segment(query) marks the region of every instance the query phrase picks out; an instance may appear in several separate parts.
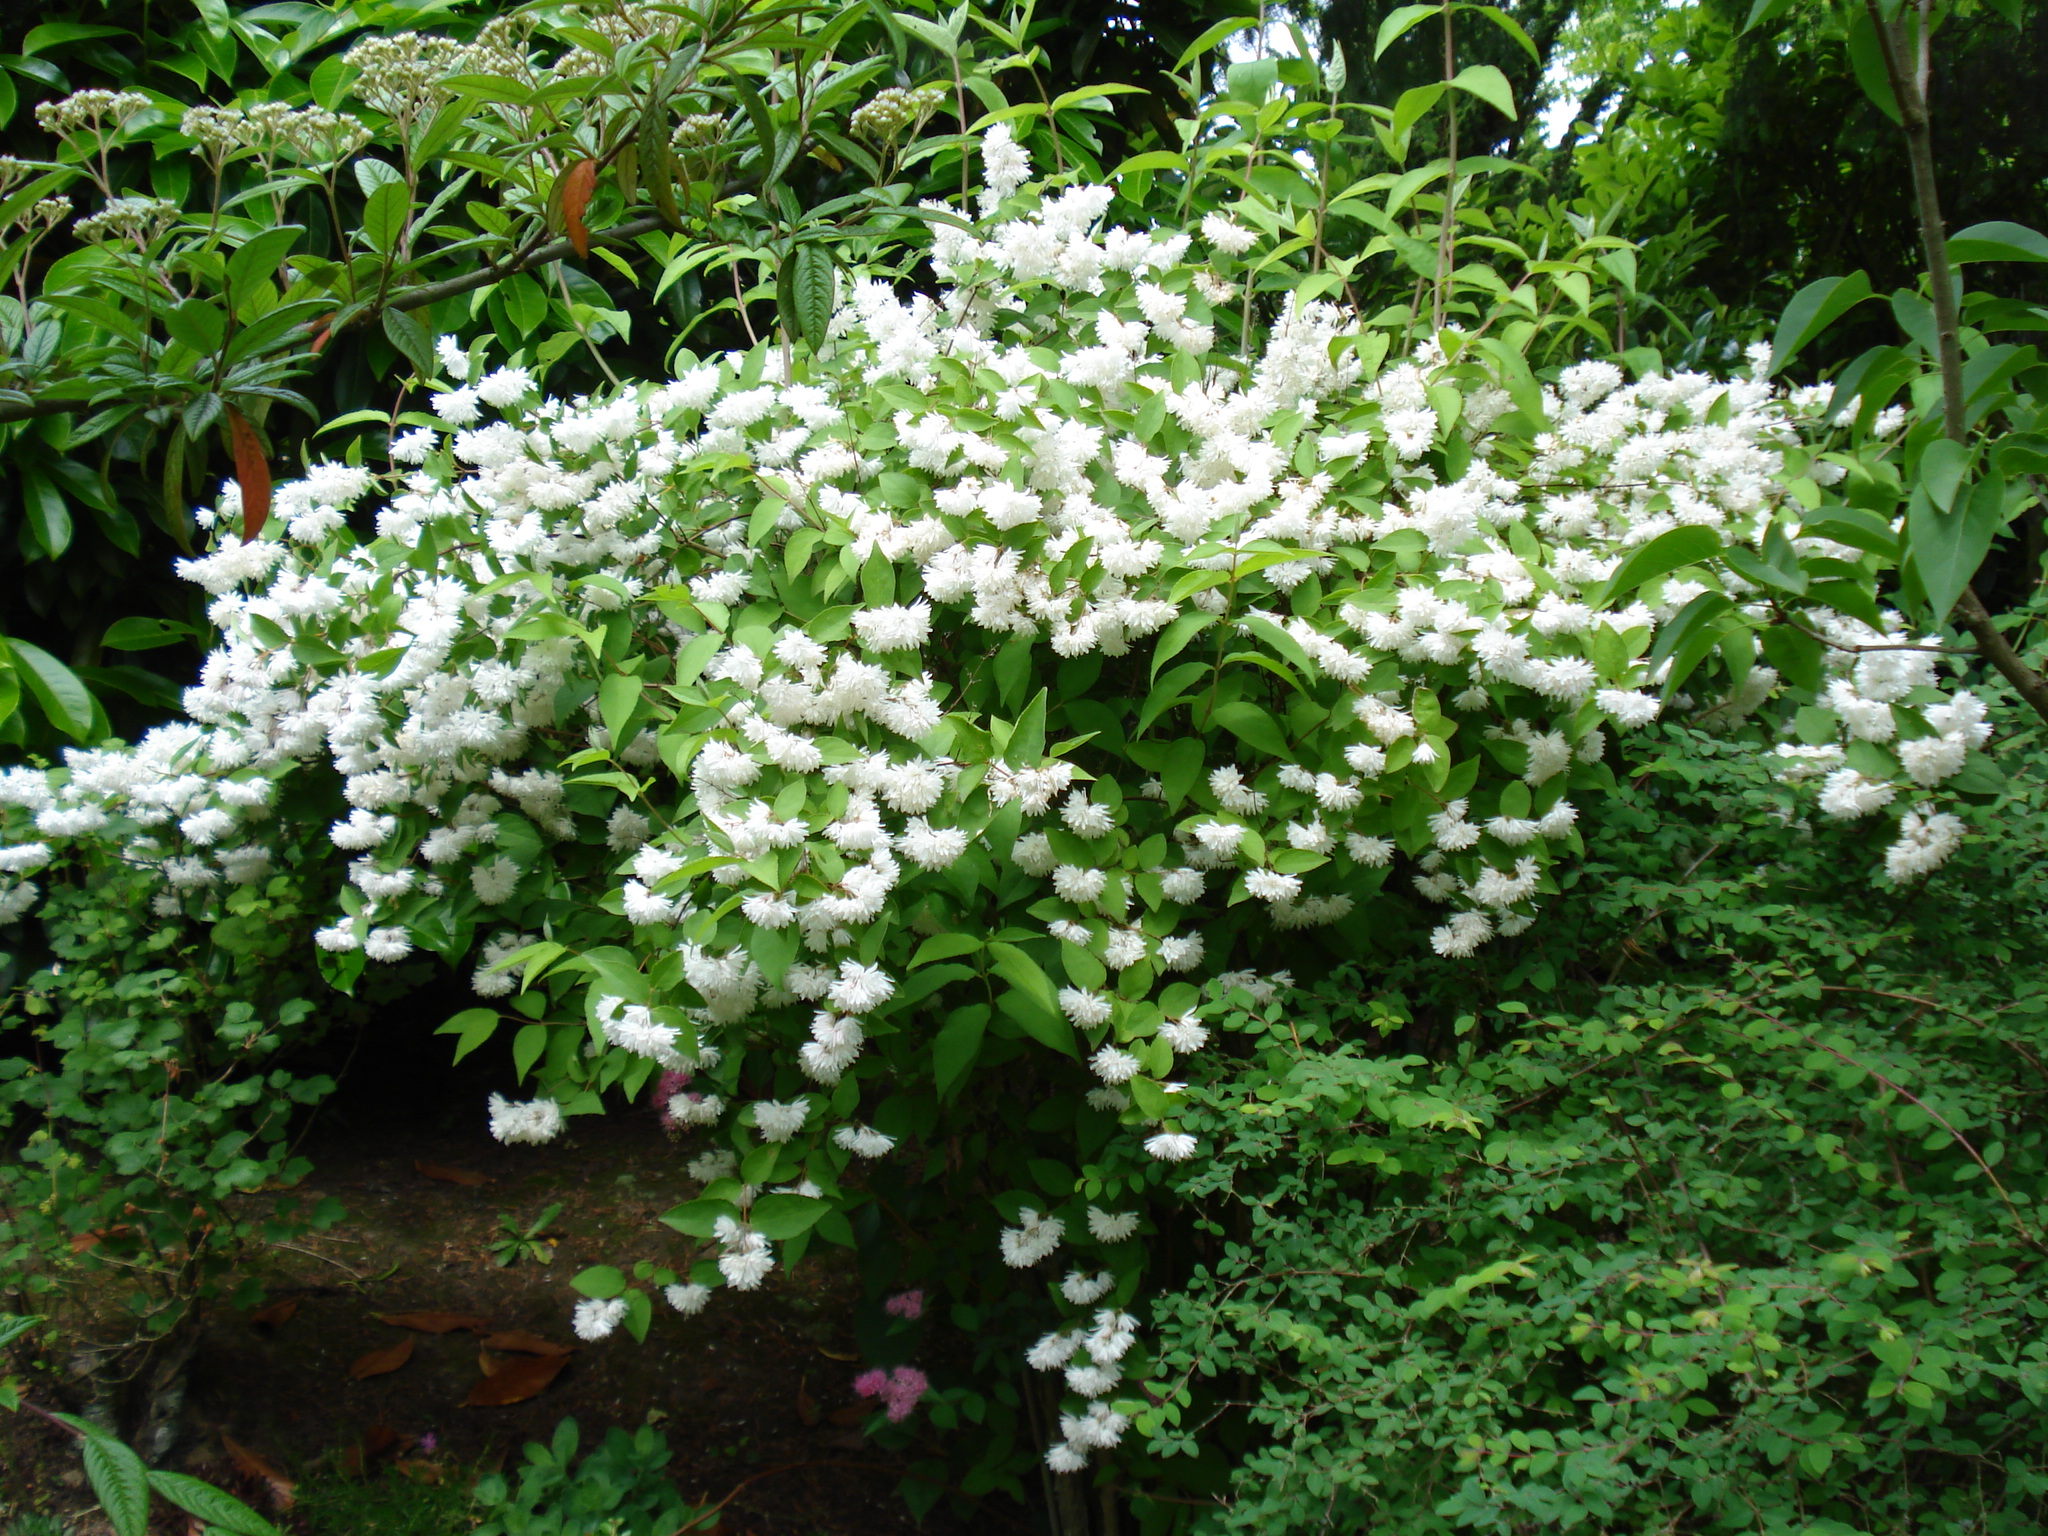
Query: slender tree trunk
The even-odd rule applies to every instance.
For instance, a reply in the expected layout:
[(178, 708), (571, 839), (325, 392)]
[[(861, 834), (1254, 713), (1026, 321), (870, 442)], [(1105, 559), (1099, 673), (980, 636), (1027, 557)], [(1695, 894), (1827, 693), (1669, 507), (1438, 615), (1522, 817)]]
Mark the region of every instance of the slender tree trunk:
[[(1912, 179), (1918, 223), (1929, 276), (1943, 398), (1944, 434), (1960, 444), (1968, 439), (1961, 366), (1957, 285), (1949, 257), (1934, 168), (1929, 107), (1931, 0), (1918, 0), (1917, 28), (1909, 27), (1904, 16), (1887, 22), (1877, 0), (1865, 0), (1900, 116)], [(2000, 630), (1972, 585), (1965, 585), (1954, 614), (1981, 652), (2043, 720), (2048, 720), (2048, 682), (2027, 665)]]

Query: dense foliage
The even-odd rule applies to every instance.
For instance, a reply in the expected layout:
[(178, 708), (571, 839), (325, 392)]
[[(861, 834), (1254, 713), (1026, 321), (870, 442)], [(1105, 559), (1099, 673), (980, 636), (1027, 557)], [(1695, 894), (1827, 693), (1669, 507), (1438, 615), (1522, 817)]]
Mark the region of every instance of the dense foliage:
[(1144, 1425), (1169, 1455), (1228, 1440), (1247, 1445), (1228, 1529), (2024, 1531), (2039, 1529), (2048, 1492), (2048, 1354), (2038, 1336), (2048, 1185), (2041, 1107), (2048, 985), (2040, 966), (2046, 804), (2035, 732), (2010, 743), (2029, 766), (1997, 807), (1997, 834), (1969, 841), (1934, 885), (1872, 896), (1865, 875), (1878, 850), (1822, 834), (1740, 746), (1670, 729), (1592, 825), (1585, 858), (1540, 928), (1458, 972), (1396, 956), (1222, 1019), (1244, 1055), (1187, 1088), (1220, 1155), (1183, 1181), (1216, 1256), (1162, 1305), (1161, 1365), (1183, 1384)]

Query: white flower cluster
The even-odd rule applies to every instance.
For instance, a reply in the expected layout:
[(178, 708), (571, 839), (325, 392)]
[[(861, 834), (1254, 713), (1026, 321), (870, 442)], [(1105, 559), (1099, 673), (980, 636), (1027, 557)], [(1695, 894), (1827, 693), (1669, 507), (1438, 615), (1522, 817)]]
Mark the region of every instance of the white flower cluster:
[[(589, 1051), (547, 1054), (540, 1099), (490, 1104), (501, 1140), (543, 1141), (625, 1067), (693, 1072), (671, 1116), (804, 1159), (806, 1196), (896, 1143), (859, 1114), (875, 1048), (930, 1067), (930, 1043), (913, 1028), (920, 943), (970, 927), (1037, 1037), (1089, 1062), (1075, 1089), (1165, 1163), (1200, 1151), (1171, 1118), (1173, 1061), (1209, 1038), (1177, 975), (1205, 965), (1205, 923), (1243, 902), (1275, 929), (1344, 923), (1405, 856), (1446, 958), (1529, 926), (1551, 862), (1577, 848), (1572, 788), (1597, 786), (1607, 734), (1657, 717), (1652, 638), (1713, 576), (1680, 570), (1610, 599), (1606, 588), (1627, 553), (1681, 526), (1760, 540), (1794, 434), (1767, 384), (1576, 365), (1544, 387), (1451, 332), (1383, 368), (1384, 337), (1333, 304), (1286, 302), (1251, 357), (1216, 349), (1254, 232), (1218, 215), (1200, 234), (1102, 228), (1111, 190), (1085, 184), (1030, 200), (1026, 154), (1001, 126), (989, 134), (980, 230), (937, 227), (938, 298), (856, 282), (808, 376), (782, 378), (775, 348), (690, 365), (673, 382), (564, 402), (443, 342), (437, 421), (399, 436), (371, 539), (350, 532), (376, 481), (361, 468), (323, 464), (279, 492), (267, 537), (183, 562), (222, 634), (178, 723), (128, 749), (69, 753), (64, 770), (0, 779), (38, 838), (0, 854), (0, 913), (33, 903), (28, 874), (64, 839), (103, 838), (162, 874), (161, 911), (179, 913), (280, 866), (279, 781), (324, 764), (350, 806), (326, 833), (349, 878), (319, 945), (340, 972), (482, 931), (476, 991), (493, 998), (520, 986), (578, 868), (590, 944)], [(1834, 684), (1828, 704), (1862, 742), (1890, 741), (1916, 786), (1953, 775), (1983, 722), (1967, 694), (1901, 714), (1932, 676), (1918, 653), (1868, 652)], [(1102, 1309), (1032, 1352), (1086, 1401), (1049, 1456), (1063, 1470), (1123, 1432), (1113, 1391), (1137, 1322)], [(692, 1163), (735, 1208), (715, 1230), (723, 1283), (752, 1290), (776, 1262), (723, 1147)], [(1047, 746), (1034, 667), (1115, 679), (1142, 722), (1099, 709), (1082, 740)], [(1848, 760), (1793, 755), (1836, 815), (1866, 814), (1895, 792)], [(1952, 816), (1912, 811), (1890, 862), (1899, 877), (1938, 864), (1960, 832)], [(1076, 1213), (1026, 1211), (998, 1240), (1006, 1263), (1029, 1268), (1058, 1250)], [(818, 1092), (742, 1101), (738, 1058), (766, 1041)], [(1137, 1216), (1087, 1210), (1092, 1242), (1126, 1241)], [(608, 1301), (579, 1308), (578, 1333), (600, 1337), (623, 1315)], [(998, 894), (1014, 925), (993, 941), (976, 913)], [(1084, 1310), (1105, 1294), (1080, 1271), (1059, 1292)], [(1741, 697), (1753, 709), (1776, 681), (1755, 668)], [(672, 1290), (679, 1311), (704, 1306), (702, 1283)]]

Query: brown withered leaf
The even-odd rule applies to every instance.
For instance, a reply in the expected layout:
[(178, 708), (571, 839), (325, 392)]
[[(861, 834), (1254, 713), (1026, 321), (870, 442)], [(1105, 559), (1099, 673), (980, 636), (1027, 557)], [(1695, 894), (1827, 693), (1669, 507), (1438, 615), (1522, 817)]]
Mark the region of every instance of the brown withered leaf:
[(833, 1411), (828, 1417), (830, 1423), (841, 1428), (863, 1426), (873, 1414), (871, 1409), (857, 1406), (849, 1406)]
[(349, 1369), (350, 1376), (358, 1380), (396, 1371), (410, 1360), (416, 1341), (409, 1335), (389, 1348), (368, 1353), (354, 1360)]
[(273, 1302), (251, 1314), (249, 1320), (253, 1324), (271, 1327), (277, 1327), (288, 1321), (294, 1316), (300, 1305), (300, 1298), (290, 1297)]
[(229, 404), (225, 408), (243, 511), (242, 536), (244, 543), (253, 542), (267, 521), (271, 502), (271, 477), (263, 444), (255, 428), (236, 406)]
[(483, 1348), (516, 1353), (548, 1356), (565, 1355), (573, 1352), (571, 1347), (550, 1341), (524, 1330), (508, 1330), (489, 1334), (482, 1341)]
[(361, 1451), (365, 1456), (373, 1458), (380, 1455), (403, 1442), (409, 1445), (412, 1437), (401, 1437), (386, 1424), (379, 1422), (367, 1428), (362, 1436)]
[(585, 157), (571, 164), (561, 175), (558, 185), (563, 223), (572, 246), (580, 257), (588, 258), (590, 239), (584, 216), (595, 186), (597, 163), (593, 158)]
[(415, 1160), (415, 1170), (423, 1176), (430, 1179), (466, 1187), (479, 1187), (490, 1182), (487, 1176), (465, 1170), (432, 1163), (424, 1160)]
[(437, 1486), (442, 1480), (445, 1469), (432, 1461), (400, 1459), (393, 1462), (393, 1469), (410, 1481)]
[(799, 1420), (807, 1427), (815, 1427), (821, 1420), (821, 1411), (819, 1405), (807, 1388), (807, 1376), (800, 1379), (796, 1399), (796, 1407)]
[(237, 1470), (263, 1487), (274, 1509), (281, 1512), (290, 1510), (295, 1502), (295, 1483), (265, 1458), (239, 1444), (223, 1432), (220, 1440)]
[(491, 1331), (491, 1324), (488, 1318), (472, 1314), (434, 1311), (384, 1314), (373, 1314), (375, 1320), (389, 1325), (424, 1333), (441, 1334), (462, 1330), (484, 1335)]
[(852, 1363), (857, 1361), (861, 1358), (857, 1353), (840, 1351), (819, 1346), (819, 1353), (825, 1357), (836, 1361)]
[(570, 1358), (566, 1355), (528, 1357), (509, 1360), (497, 1370), (476, 1384), (467, 1397), (464, 1406), (503, 1406), (526, 1401), (548, 1387)]
[(487, 1377), (492, 1374), (505, 1363), (508, 1357), (493, 1353), (490, 1349), (479, 1347), (478, 1362), (480, 1374)]

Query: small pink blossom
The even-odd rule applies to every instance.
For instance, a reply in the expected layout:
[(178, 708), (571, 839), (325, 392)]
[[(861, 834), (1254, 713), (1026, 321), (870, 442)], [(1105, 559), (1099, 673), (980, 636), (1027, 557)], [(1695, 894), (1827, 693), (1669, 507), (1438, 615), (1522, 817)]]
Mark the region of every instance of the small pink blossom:
[(653, 1099), (657, 1107), (660, 1124), (664, 1130), (675, 1130), (680, 1127), (669, 1106), (672, 1098), (683, 1091), (692, 1080), (692, 1073), (688, 1068), (663, 1071), (657, 1079), (653, 1091)]
[(884, 1313), (908, 1320), (915, 1320), (922, 1316), (925, 1299), (923, 1289), (914, 1289), (888, 1297), (884, 1303)]
[(915, 1367), (903, 1366), (887, 1372), (876, 1368), (856, 1377), (853, 1386), (856, 1395), (865, 1398), (881, 1398), (889, 1422), (900, 1422), (909, 1417), (916, 1405), (929, 1389), (928, 1377)]

